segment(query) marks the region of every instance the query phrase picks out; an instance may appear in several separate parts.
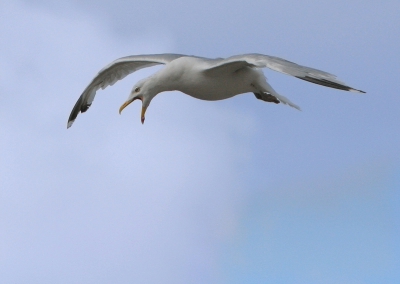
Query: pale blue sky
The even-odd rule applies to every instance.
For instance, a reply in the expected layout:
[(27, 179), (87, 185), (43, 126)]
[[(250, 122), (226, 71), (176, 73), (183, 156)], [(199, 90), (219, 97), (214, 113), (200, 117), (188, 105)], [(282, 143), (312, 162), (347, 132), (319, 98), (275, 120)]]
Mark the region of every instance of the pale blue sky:
[[(400, 18), (400, 2), (391, 1), (190, 1), (52, 1), (0, 1), (0, 283), (358, 283), (400, 283), (400, 119), (398, 87), (400, 80)], [(266, 70), (271, 86), (303, 108), (301, 112), (285, 106), (264, 103), (247, 94), (219, 102), (199, 101), (176, 92), (161, 94), (154, 99), (146, 115), (146, 124), (140, 125), (140, 104), (131, 104), (120, 117), (117, 111), (136, 82), (158, 68), (140, 71), (99, 93), (91, 109), (80, 115), (71, 129), (66, 130), (67, 118), (76, 100), (98, 70), (116, 58), (128, 55), (170, 52), (215, 57), (254, 52), (279, 56), (298, 63), (333, 73), (349, 85), (368, 92), (361, 95), (325, 88)]]

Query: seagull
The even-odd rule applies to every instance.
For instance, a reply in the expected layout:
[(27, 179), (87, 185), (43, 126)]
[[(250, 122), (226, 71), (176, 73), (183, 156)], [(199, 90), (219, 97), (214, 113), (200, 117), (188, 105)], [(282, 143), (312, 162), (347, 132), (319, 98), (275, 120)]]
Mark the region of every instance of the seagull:
[(158, 94), (165, 91), (179, 91), (198, 99), (212, 101), (226, 99), (244, 93), (253, 92), (256, 98), (263, 101), (277, 104), (282, 103), (300, 110), (298, 106), (285, 97), (277, 93), (268, 82), (261, 68), (268, 68), (313, 83), (328, 87), (346, 91), (361, 93), (365, 92), (351, 87), (336, 79), (335, 75), (316, 69), (303, 66), (278, 57), (259, 54), (245, 54), (224, 58), (211, 59), (202, 57), (174, 54), (151, 54), (147, 55), (136, 55), (119, 58), (100, 70), (78, 99), (68, 119), (67, 128), (71, 127), (79, 113), (87, 111), (94, 99), (97, 90), (111, 86), (128, 75), (140, 69), (165, 63), (165, 67), (147, 78), (140, 80), (133, 88), (128, 98), (119, 109), (119, 113), (133, 101), (138, 100), (142, 101), (141, 118), (142, 125), (145, 119), (145, 113), (152, 99)]

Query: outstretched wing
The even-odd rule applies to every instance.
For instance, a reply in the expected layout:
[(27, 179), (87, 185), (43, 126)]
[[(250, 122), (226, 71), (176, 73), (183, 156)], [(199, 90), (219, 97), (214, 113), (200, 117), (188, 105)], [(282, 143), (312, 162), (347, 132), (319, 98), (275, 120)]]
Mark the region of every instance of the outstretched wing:
[(174, 54), (156, 54), (154, 55), (139, 55), (123, 57), (114, 61), (102, 69), (85, 89), (77, 101), (73, 109), (72, 110), (68, 120), (67, 128), (71, 127), (74, 121), (80, 112), (84, 112), (89, 108), (93, 101), (97, 90), (104, 89), (108, 86), (111, 86), (119, 80), (134, 72), (143, 68), (161, 64), (166, 64), (176, 59), (186, 55)]
[(365, 93), (365, 92), (351, 87), (336, 79), (336, 76), (326, 72), (294, 63), (278, 57), (259, 54), (246, 54), (242, 55), (238, 55), (230, 57), (226, 59), (209, 61), (209, 65), (204, 72), (211, 74), (212, 72), (216, 72), (228, 69), (235, 71), (246, 66), (262, 68), (266, 67), (276, 71), (302, 79), (316, 84), (347, 91)]

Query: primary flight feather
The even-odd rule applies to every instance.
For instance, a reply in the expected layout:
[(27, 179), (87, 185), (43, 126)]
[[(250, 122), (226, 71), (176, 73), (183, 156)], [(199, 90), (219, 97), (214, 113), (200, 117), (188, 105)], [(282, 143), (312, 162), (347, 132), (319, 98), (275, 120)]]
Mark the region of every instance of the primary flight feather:
[(123, 57), (114, 61), (102, 69), (85, 89), (72, 110), (68, 120), (67, 128), (71, 127), (79, 113), (87, 111), (94, 99), (97, 90), (105, 88), (124, 78), (128, 75), (143, 68), (165, 63), (165, 67), (151, 76), (140, 81), (134, 86), (127, 100), (120, 108), (120, 112), (133, 101), (137, 99), (142, 100), (141, 123), (145, 121), (145, 112), (152, 99), (160, 92), (177, 90), (196, 98), (204, 100), (220, 100), (232, 97), (239, 94), (253, 92), (257, 99), (278, 104), (283, 103), (298, 109), (298, 106), (285, 97), (277, 93), (268, 83), (261, 69), (266, 67), (279, 72), (289, 75), (317, 84), (342, 90), (361, 93), (365, 92), (351, 87), (340, 81), (333, 75), (323, 71), (299, 65), (281, 58), (259, 54), (246, 54), (233, 56), (225, 59), (220, 58), (214, 59), (176, 54), (156, 54), (152, 55), (139, 55)]

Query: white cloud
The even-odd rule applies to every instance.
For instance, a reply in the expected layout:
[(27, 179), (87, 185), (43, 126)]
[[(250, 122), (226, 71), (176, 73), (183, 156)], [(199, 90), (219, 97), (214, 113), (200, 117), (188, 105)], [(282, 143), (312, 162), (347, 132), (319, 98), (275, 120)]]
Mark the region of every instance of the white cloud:
[(140, 125), (138, 105), (134, 105), (121, 116), (117, 114), (118, 106), (125, 100), (133, 83), (147, 72), (132, 76), (113, 87), (99, 93), (91, 109), (79, 117), (71, 129), (66, 130), (66, 123), (69, 112), (80, 93), (98, 69), (117, 57), (129, 54), (169, 50), (172, 42), (149, 38), (122, 42), (112, 37), (104, 26), (78, 13), (71, 16), (66, 13), (54, 14), (44, 10), (15, 2), (1, 4), (1, 45), (5, 46), (1, 58), (1, 74), (7, 75), (2, 81), (1, 128), (1, 197), (1, 278), (9, 282), (66, 283), (83, 282), (87, 283), (132, 282), (163, 282), (169, 278), (174, 283), (186, 283), (198, 277), (199, 281), (213, 282), (219, 280), (217, 253), (221, 241), (229, 237), (234, 229), (236, 207), (240, 205), (240, 177), (236, 174), (241, 160), (246, 159), (246, 140), (236, 138), (250, 132), (253, 121), (244, 114), (234, 113), (220, 105), (200, 104), (177, 94), (163, 94), (156, 98), (149, 109), (145, 126)]
[[(255, 282), (265, 279), (280, 279), (287, 274), (288, 283), (298, 283), (299, 277), (311, 284), (309, 270), (326, 275), (355, 270), (349, 279), (379, 279), (390, 274), (382, 266), (393, 264), (384, 254), (393, 251), (392, 214), (386, 202), (393, 201), (393, 208), (399, 208), (390, 193), (379, 188), (399, 161), (398, 106), (394, 83), (397, 48), (395, 38), (388, 33), (395, 17), (388, 17), (385, 8), (364, 5), (363, 9), (385, 17), (379, 26), (352, 1), (352, 11), (357, 11), (357, 18), (349, 10), (344, 20), (341, 3), (329, 4), (329, 9), (318, 9), (296, 3), (271, 3), (255, 1), (244, 4), (258, 9), (242, 9), (243, 3), (230, 2), (228, 11), (223, 5), (209, 13), (207, 3), (178, 5), (181, 13), (164, 3), (147, 3), (142, 10), (135, 1), (126, 6), (124, 1), (84, 2), (58, 2), (42, 0), (21, 2), (0, 1), (0, 278), (5, 282), (78, 283), (165, 282), (222, 282), (226, 271), (237, 282), (251, 275)], [(156, 97), (148, 110), (144, 127), (139, 122), (139, 104), (130, 105), (120, 117), (117, 110), (136, 81), (155, 70), (144, 70), (99, 93), (91, 109), (78, 117), (72, 128), (66, 131), (66, 123), (70, 110), (83, 89), (98, 70), (115, 58), (131, 54), (184, 51), (201, 55), (220, 56), (240, 52), (263, 52), (283, 56), (300, 63), (332, 71), (347, 82), (369, 92), (363, 97), (316, 86), (278, 74), (269, 76), (272, 85), (303, 107), (303, 112), (259, 102), (250, 94), (212, 103), (195, 100), (179, 93), (165, 93)], [(242, 257), (243, 263), (224, 261), (232, 255)], [(296, 24), (281, 16), (283, 10)], [(368, 35), (356, 32), (362, 26)], [(367, 266), (360, 258), (372, 260)], [(347, 43), (342, 41), (345, 28)], [(44, 4), (41, 8), (31, 2)]]

